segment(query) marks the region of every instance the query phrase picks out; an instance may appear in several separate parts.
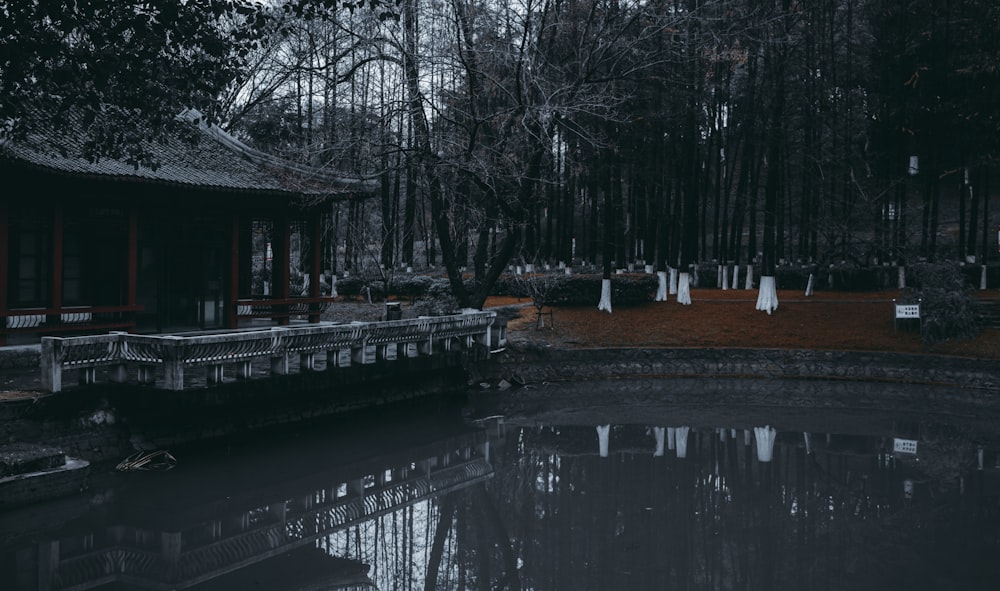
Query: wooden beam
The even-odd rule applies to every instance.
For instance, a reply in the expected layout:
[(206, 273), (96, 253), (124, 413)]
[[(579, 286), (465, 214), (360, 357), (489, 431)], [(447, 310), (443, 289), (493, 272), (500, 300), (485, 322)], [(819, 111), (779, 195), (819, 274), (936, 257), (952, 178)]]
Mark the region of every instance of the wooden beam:
[(9, 226), (9, 208), (8, 203), (4, 202), (0, 204), (0, 346), (6, 345), (6, 319), (9, 302), (8, 299), (8, 279), (10, 272)]
[[(273, 257), (272, 262), (273, 298), (283, 300), (288, 299), (290, 294), (289, 280), (290, 270), (290, 230), (287, 212), (282, 212), (275, 217), (273, 226), (274, 232), (272, 247)], [(290, 321), (286, 315), (278, 319), (278, 324), (287, 325)]]
[[(50, 308), (57, 309), (63, 308), (63, 262), (64, 240), (64, 209), (61, 203), (54, 206), (52, 221), (51, 286)], [(60, 320), (57, 314), (55, 320)]]
[(224, 298), (226, 303), (225, 322), (226, 329), (234, 329), (238, 327), (238, 302), (240, 286), (240, 231), (241, 227), (239, 213), (233, 213), (230, 226), (229, 267), (228, 283), (225, 287), (225, 293)]
[(136, 305), (137, 301), (138, 246), (138, 212), (136, 206), (132, 205), (128, 210), (127, 251), (126, 286), (126, 305), (131, 306)]
[[(311, 251), (311, 260), (310, 279), (309, 296), (315, 298), (321, 296), (320, 285), (320, 278), (322, 271), (322, 262), (321, 257), (322, 253), (321, 242), (321, 216), (318, 211), (314, 211), (310, 219), (309, 228)], [(314, 306), (317, 312), (309, 314), (309, 323), (319, 323), (321, 318), (318, 306)]]

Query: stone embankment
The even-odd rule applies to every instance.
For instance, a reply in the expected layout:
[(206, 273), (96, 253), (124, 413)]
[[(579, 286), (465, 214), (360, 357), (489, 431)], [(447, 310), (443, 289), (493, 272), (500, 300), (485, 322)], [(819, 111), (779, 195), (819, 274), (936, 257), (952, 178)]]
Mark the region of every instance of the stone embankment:
[(480, 368), (482, 381), (496, 383), (499, 377), (513, 383), (531, 383), (600, 380), (641, 377), (742, 377), (784, 379), (829, 379), (942, 385), (1000, 392), (1000, 375), (995, 362), (966, 358), (884, 352), (712, 348), (672, 349), (568, 349), (542, 348), (521, 344), (509, 348), (501, 355), (495, 356)]

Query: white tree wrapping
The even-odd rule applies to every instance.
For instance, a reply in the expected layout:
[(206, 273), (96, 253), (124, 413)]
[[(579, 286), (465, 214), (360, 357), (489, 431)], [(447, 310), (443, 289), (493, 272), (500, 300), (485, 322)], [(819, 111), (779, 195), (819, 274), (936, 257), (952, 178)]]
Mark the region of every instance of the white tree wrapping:
[(753, 288), (754, 281), (753, 264), (748, 263), (746, 267), (746, 272), (745, 283), (744, 290), (752, 290)]
[(679, 273), (677, 296), (677, 302), (684, 305), (691, 305), (690, 284), (690, 274), (686, 272)]
[(670, 267), (669, 270), (669, 294), (674, 295), (677, 293), (678, 287), (677, 283), (678, 279), (677, 269)]
[(599, 440), (599, 451), (600, 457), (608, 457), (609, 453), (609, 437), (610, 425), (600, 425), (596, 427)]
[(683, 426), (676, 428), (675, 436), (676, 440), (676, 458), (686, 458), (687, 444), (689, 431), (689, 427)]
[(654, 453), (654, 457), (661, 457), (664, 455), (665, 427), (654, 427), (654, 435), (656, 443)]
[(607, 313), (612, 313), (611, 298), (611, 279), (602, 279), (601, 290), (601, 295), (598, 307), (599, 310), (609, 312)]
[(776, 436), (776, 430), (767, 426), (762, 427), (755, 427), (754, 432), (756, 443), (758, 462), (768, 462), (772, 461), (774, 444)]
[(656, 302), (668, 301), (667, 288), (667, 273), (664, 271), (657, 272), (658, 280), (658, 286), (655, 298)]
[(756, 305), (756, 309), (762, 311), (766, 311), (769, 315), (778, 308), (778, 301), (775, 284), (775, 278), (772, 276), (762, 276)]
[(807, 285), (805, 292), (805, 296), (812, 296), (813, 294), (815, 277), (813, 273), (810, 273), (808, 278)]

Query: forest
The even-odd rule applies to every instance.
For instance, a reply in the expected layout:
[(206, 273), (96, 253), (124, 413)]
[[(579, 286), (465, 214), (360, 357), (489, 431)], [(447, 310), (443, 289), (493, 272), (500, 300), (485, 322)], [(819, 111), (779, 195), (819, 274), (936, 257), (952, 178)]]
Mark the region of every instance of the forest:
[[(311, 165), (378, 180), (377, 194), (333, 205), (326, 221), (330, 272), (442, 267), (461, 306), (480, 308), (501, 275), (514, 265), (530, 268), (595, 267), (607, 283), (618, 269), (656, 270), (683, 304), (696, 266), (717, 268), (719, 287), (761, 287), (757, 308), (772, 311), (776, 270), (782, 266), (875, 268), (902, 269), (921, 261), (948, 261), (983, 266), (996, 256), (996, 215), (990, 206), (998, 139), (997, 103), (1000, 9), (992, 0), (410, 0), (374, 2), (191, 0), (185, 3), (127, 2), (125, 10), (94, 8), (95, 3), (32, 3), (3, 9), (9, 24), (0, 26), (0, 94), (6, 102), (0, 116), (16, 134), (16, 101), (72, 96), (82, 106), (115, 105), (132, 114), (155, 92), (166, 106), (197, 106), (230, 132), (261, 150)], [(148, 165), (130, 146), (130, 135), (115, 129), (95, 135), (95, 155), (123, 152)], [(115, 34), (128, 42), (113, 57), (107, 54)], [(16, 60), (26, 48), (38, 47), (38, 60)], [(159, 78), (139, 71), (153, 63)]]

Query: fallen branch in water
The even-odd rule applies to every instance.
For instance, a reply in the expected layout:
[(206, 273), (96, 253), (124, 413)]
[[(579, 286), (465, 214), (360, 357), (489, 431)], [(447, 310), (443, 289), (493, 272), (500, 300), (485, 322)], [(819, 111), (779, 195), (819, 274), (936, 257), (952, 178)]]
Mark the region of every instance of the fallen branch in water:
[(131, 455), (117, 465), (116, 470), (121, 471), (148, 470), (165, 471), (175, 467), (177, 459), (164, 449), (151, 452), (139, 451)]

